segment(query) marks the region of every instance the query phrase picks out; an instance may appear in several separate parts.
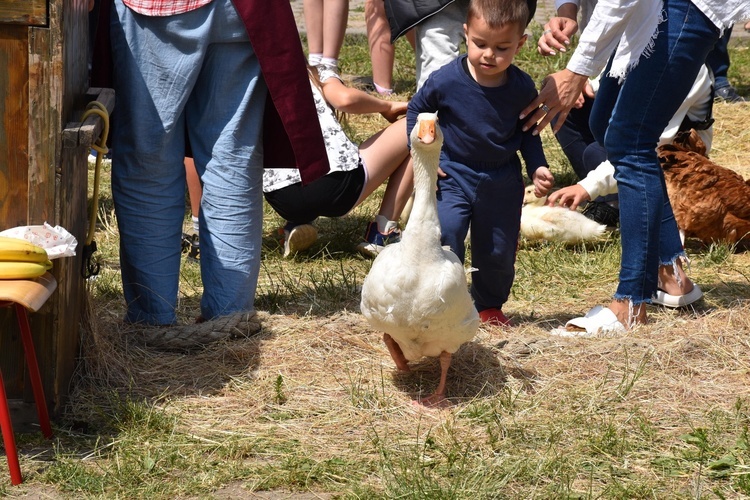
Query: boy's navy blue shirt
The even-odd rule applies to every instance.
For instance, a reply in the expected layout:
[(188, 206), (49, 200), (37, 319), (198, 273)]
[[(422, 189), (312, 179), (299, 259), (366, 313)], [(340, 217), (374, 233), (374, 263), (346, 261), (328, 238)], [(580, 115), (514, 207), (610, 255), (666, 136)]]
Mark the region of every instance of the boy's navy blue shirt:
[(514, 65), (508, 66), (506, 83), (498, 87), (482, 87), (464, 69), (465, 54), (434, 72), (410, 101), (407, 112), (407, 133), (410, 133), (416, 123), (417, 115), (422, 112), (438, 112), (440, 127), (444, 135), (443, 154), (450, 160), (472, 167), (486, 168), (494, 164), (506, 164), (519, 150), (527, 168), (529, 179), (538, 167), (547, 165), (540, 136), (521, 131), (522, 122), (518, 117), (521, 112), (538, 94), (530, 76)]

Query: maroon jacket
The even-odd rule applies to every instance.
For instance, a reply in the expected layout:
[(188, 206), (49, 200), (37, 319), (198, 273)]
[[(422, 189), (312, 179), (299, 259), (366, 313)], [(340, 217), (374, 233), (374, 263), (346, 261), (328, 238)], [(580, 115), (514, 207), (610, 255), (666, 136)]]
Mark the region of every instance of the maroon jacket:
[[(303, 185), (307, 184), (324, 175), (329, 171), (327, 155), (307, 74), (305, 59), (290, 3), (282, 0), (233, 0), (235, 7), (245, 24), (251, 43), (259, 61), (264, 79), (269, 91), (264, 119), (264, 165), (271, 167), (299, 167)], [(99, 13), (91, 81), (92, 87), (112, 87), (112, 62), (109, 29), (112, 1), (102, 1)]]

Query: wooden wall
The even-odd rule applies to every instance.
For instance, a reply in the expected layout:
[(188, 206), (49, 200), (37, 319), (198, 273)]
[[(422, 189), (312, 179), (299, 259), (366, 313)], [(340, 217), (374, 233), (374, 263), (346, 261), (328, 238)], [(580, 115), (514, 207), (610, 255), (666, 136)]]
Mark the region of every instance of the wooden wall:
[[(75, 129), (86, 104), (88, 85), (88, 0), (32, 0), (25, 2), (0, 0), (0, 67), (7, 68), (0, 77), (0, 229), (45, 223), (63, 226), (79, 240), (77, 257), (54, 260), (53, 273), (58, 281), (58, 288), (44, 307), (30, 317), (47, 399), (53, 412), (58, 411), (65, 399), (78, 352), (81, 311), (84, 301), (85, 287), (80, 272), (81, 263), (80, 252), (87, 226), (86, 202), (87, 196), (87, 158), (90, 144), (63, 145), (62, 135), (65, 129)], [(31, 399), (31, 392), (23, 361), (22, 350), (15, 320), (9, 309), (0, 310), (0, 362), (9, 398)]]

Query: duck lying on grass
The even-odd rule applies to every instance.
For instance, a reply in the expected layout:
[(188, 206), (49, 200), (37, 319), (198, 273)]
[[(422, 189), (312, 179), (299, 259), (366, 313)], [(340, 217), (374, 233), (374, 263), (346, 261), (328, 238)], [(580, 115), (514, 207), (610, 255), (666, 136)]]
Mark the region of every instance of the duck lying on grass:
[(534, 194), (534, 185), (526, 187), (521, 215), (521, 224), (520, 231), (522, 236), (530, 241), (539, 240), (557, 241), (569, 244), (578, 243), (595, 240), (601, 237), (606, 229), (605, 225), (600, 224), (588, 218), (580, 212), (560, 206), (546, 206), (547, 197), (537, 198)]

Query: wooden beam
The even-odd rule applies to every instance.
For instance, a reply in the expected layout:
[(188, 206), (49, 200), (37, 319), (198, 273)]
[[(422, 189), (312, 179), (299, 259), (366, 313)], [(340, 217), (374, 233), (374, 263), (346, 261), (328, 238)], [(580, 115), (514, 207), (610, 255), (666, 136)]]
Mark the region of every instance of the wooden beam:
[(0, 0), (0, 24), (13, 24), (27, 26), (46, 26), (48, 22), (47, 0)]

